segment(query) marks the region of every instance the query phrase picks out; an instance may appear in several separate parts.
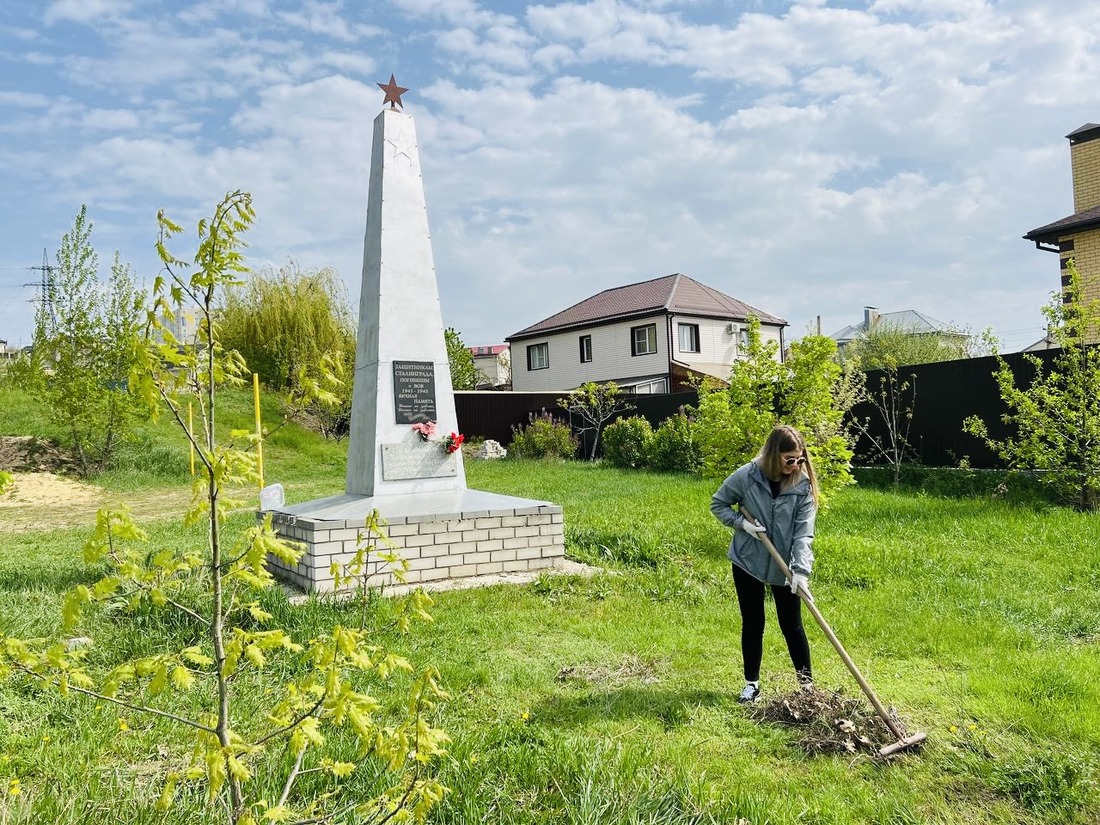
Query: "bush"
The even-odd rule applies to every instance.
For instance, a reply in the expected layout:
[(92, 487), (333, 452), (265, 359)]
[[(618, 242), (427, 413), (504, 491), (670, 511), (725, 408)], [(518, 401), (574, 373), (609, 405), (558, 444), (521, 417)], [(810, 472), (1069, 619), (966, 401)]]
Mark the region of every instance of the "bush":
[(526, 427), (512, 427), (512, 439), (508, 449), (508, 456), (514, 458), (551, 458), (566, 459), (575, 457), (578, 445), (568, 424), (554, 420), (551, 414), (547, 413), (533, 418)]
[(603, 458), (613, 466), (623, 468), (641, 468), (647, 464), (654, 431), (646, 418), (639, 416), (620, 419), (608, 425), (603, 431)]
[(649, 465), (655, 470), (671, 472), (695, 472), (701, 467), (701, 454), (692, 434), (692, 423), (684, 413), (668, 417), (654, 432), (649, 452)]

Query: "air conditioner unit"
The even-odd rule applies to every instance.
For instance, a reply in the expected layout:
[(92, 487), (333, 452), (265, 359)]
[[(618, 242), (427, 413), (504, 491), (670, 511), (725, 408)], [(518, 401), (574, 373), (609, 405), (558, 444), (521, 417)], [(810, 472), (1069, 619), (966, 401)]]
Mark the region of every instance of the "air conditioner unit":
[(733, 335), (739, 333), (739, 326), (733, 322), (727, 324), (725, 330), (726, 334)]

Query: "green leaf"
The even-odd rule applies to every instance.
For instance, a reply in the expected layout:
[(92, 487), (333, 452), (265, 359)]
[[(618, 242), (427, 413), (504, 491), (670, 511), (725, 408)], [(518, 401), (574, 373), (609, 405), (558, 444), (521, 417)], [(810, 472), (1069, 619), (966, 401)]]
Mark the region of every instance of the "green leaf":
[(357, 766), (355, 763), (343, 762), (333, 762), (330, 768), (332, 774), (339, 778), (344, 778), (352, 774), (355, 770)]
[(193, 686), (195, 679), (193, 674), (185, 667), (181, 665), (177, 665), (172, 669), (171, 678), (173, 684), (178, 688), (182, 690), (186, 690)]
[(192, 646), (181, 651), (180, 655), (185, 659), (193, 664), (201, 667), (205, 667), (213, 664), (214, 660), (202, 652), (200, 648), (196, 646)]

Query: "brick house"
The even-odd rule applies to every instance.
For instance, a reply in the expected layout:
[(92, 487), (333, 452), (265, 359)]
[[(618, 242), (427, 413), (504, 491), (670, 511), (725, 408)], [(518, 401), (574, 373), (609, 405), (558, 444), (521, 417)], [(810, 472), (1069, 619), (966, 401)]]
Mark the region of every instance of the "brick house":
[(762, 339), (777, 341), (781, 360), (786, 321), (678, 273), (648, 281), (606, 290), (507, 337), (512, 350), (512, 387), (514, 391), (565, 391), (590, 381), (601, 383), (613, 381), (628, 391), (639, 394), (678, 392), (689, 388), (693, 380), (703, 376), (727, 380), (734, 360), (744, 352), (748, 317), (760, 318)]
[(1100, 124), (1087, 123), (1066, 136), (1070, 144), (1074, 207), (1073, 214), (1028, 232), (1024, 238), (1035, 243), (1038, 249), (1058, 253), (1062, 271), (1062, 288), (1067, 287), (1069, 280), (1065, 272), (1069, 260), (1073, 258), (1081, 278), (1083, 298), (1087, 300), (1100, 299)]

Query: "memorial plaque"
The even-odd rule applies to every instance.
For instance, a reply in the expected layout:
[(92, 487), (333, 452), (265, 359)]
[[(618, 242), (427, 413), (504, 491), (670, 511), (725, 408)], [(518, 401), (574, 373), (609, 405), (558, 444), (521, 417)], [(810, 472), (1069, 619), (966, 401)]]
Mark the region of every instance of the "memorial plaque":
[(434, 375), (434, 366), (433, 362), (405, 361), (393, 361), (393, 372), (394, 411), (397, 424), (410, 424), (427, 421), (435, 421), (437, 417)]
[(385, 480), (404, 480), (430, 478), (452, 477), (457, 475), (457, 459), (455, 455), (446, 453), (439, 445), (418, 442), (413, 444), (397, 443), (382, 443), (382, 475)]

